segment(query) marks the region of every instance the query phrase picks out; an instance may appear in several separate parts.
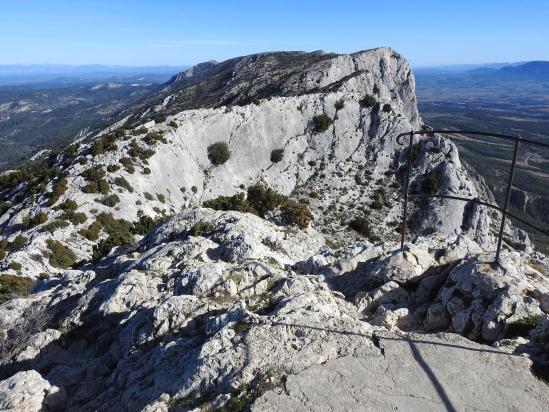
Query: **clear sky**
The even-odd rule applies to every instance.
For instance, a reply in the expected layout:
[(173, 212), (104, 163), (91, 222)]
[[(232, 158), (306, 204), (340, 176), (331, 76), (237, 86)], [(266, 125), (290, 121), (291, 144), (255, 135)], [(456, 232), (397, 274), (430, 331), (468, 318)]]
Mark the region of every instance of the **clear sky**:
[(415, 66), (532, 60), (549, 60), (549, 0), (405, 0), (333, 0), (329, 1), (267, 0), (201, 0), (0, 0), (0, 64), (30, 64), (34, 63), (148, 65), (188, 65), (207, 60), (222, 60), (240, 55), (273, 50), (319, 50), (349, 52), (380, 46), (391, 46), (410, 60)]

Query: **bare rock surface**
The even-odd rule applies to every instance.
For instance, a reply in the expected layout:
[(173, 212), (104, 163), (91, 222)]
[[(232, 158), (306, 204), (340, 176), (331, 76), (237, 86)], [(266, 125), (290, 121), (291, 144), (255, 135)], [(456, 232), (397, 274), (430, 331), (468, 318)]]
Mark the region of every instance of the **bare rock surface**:
[(268, 391), (253, 404), (252, 411), (275, 411), (279, 410), (312, 411), (366, 410), (371, 411), (389, 410), (412, 411), (463, 411), (467, 410), (492, 411), (522, 410), (526, 411), (545, 410), (549, 402), (549, 392), (546, 385), (532, 376), (529, 370), (530, 362), (524, 356), (514, 355), (472, 342), (453, 334), (431, 335), (398, 335), (384, 334), (376, 337), (381, 352), (376, 356), (361, 357), (346, 356), (313, 366), (295, 375), (288, 376), (283, 388)]

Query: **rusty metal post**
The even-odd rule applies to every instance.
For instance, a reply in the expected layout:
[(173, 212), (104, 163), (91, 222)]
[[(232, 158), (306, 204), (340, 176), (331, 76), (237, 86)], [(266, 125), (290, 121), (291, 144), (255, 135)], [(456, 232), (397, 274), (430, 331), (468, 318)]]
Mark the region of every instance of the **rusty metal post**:
[(408, 156), (408, 166), (406, 172), (405, 189), (404, 198), (403, 213), (401, 239), (401, 252), (405, 251), (404, 250), (404, 246), (406, 230), (407, 217), (407, 213), (408, 195), (409, 189), (410, 171), (412, 167), (412, 154), (413, 140), (414, 132), (411, 130), (410, 134)]
[(516, 165), (517, 156), (520, 138), (516, 138), (515, 141), (512, 160), (512, 164), (509, 177), (506, 193), (504, 206), (502, 211), (502, 215), (500, 228), (498, 238), (495, 260), (496, 263), (499, 263), (500, 252), (501, 248), (502, 240), (510, 199), (512, 187)]

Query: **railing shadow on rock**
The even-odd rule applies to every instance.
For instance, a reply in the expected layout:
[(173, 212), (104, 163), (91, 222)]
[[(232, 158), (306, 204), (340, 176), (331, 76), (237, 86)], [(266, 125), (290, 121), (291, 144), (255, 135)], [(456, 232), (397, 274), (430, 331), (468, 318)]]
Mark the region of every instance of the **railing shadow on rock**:
[[(409, 140), (404, 190), (403, 211), (401, 226), (401, 251), (404, 251), (404, 246), (406, 234), (408, 207), (408, 198), (436, 198), (457, 200), (475, 203), (484, 206), (497, 210), (502, 214), (499, 231), (497, 238), (497, 247), (495, 257), (495, 263), (499, 263), (503, 234), (507, 216), (509, 216), (517, 221), (542, 233), (549, 236), (549, 232), (509, 212), (509, 205), (516, 166), (518, 151), (520, 143), (526, 143), (547, 148), (549, 148), (549, 144), (528, 139), (524, 139), (519, 136), (515, 136), (498, 133), (464, 130), (427, 130), (411, 131), (399, 134), (396, 139), (399, 145), (405, 145), (401, 138), (408, 136)], [(414, 135), (431, 135), (439, 134), (451, 137), (454, 135), (468, 135), (492, 137), (501, 139), (513, 142), (513, 150), (511, 167), (505, 192), (504, 205), (503, 207), (474, 198), (469, 198), (451, 195), (431, 194), (423, 194), (409, 193), (410, 173), (413, 162), (413, 155)]]

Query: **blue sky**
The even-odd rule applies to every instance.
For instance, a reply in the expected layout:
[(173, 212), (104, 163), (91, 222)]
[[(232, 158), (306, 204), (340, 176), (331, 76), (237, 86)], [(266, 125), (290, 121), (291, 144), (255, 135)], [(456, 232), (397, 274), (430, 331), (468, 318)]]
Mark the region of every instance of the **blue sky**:
[(0, 64), (56, 63), (61, 64), (186, 65), (212, 59), (221, 60), (245, 54), (276, 50), (319, 50), (349, 52), (380, 46), (391, 46), (417, 66), (449, 64), (534, 60), (549, 60), (549, 0), (510, 1), (506, 0), (452, 0), (330, 1), (244, 0), (240, 1), (110, 0), (0, 0)]

